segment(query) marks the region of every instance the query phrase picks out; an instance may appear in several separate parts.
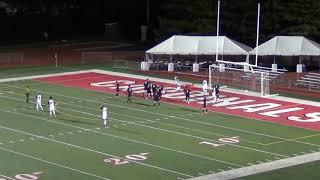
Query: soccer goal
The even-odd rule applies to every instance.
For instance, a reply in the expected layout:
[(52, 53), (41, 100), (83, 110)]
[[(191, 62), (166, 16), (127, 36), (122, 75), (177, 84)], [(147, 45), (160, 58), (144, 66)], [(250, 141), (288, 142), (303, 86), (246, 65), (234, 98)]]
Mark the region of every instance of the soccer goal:
[(212, 85), (218, 84), (222, 86), (227, 86), (227, 87), (239, 90), (257, 92), (261, 94), (261, 96), (270, 96), (270, 78), (268, 72), (259, 71), (255, 71), (253, 66), (247, 63), (234, 63), (232, 64), (222, 64), (216, 65), (214, 64), (209, 66), (209, 84), (212, 88)]

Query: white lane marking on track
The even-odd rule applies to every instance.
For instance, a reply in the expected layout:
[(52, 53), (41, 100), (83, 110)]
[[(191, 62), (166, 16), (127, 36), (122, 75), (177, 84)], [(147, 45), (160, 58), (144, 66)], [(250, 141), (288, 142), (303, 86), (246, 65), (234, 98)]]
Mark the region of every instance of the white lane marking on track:
[[(87, 148), (72, 144), (61, 141), (50, 139), (43, 136), (37, 135), (30, 133), (3, 126), (0, 126), (0, 128), (15, 132), (16, 132), (27, 135), (32, 136), (45, 140), (68, 146), (90, 152), (103, 155), (112, 157), (117, 158), (123, 159), (123, 158), (110, 154)], [(171, 170), (156, 166), (140, 162), (132, 160), (126, 159), (127, 160), (135, 163), (141, 165), (159, 170), (165, 171), (166, 172), (170, 172), (170, 173), (182, 175), (186, 177), (192, 177), (194, 176), (190, 175)]]
[(38, 175), (44, 173), (42, 172), (35, 172), (31, 174)]
[(0, 150), (6, 151), (14, 154), (30, 158), (31, 159), (32, 159), (43, 162), (59, 167), (70, 170), (83, 174), (84, 174), (95, 177), (101, 179), (108, 180), (107, 178), (96, 175), (83, 171), (79, 170), (66, 166), (62, 165), (49, 161), (39, 158), (25, 154), (11, 150), (4, 148), (0, 147)]
[[(195, 154), (182, 151), (161, 146), (144, 142), (127, 138), (110, 134), (91, 130), (92, 133), (94, 133), (112, 137), (115, 137), (124, 140), (137, 143), (159, 148), (160, 149), (162, 149), (175, 152), (178, 153), (187, 155), (203, 159), (214, 161), (226, 164), (232, 165), (238, 167), (243, 167), (243, 166), (236, 164), (220, 160), (213, 158), (208, 157)], [(72, 125), (59, 122), (35, 116), (29, 115), (24, 114), (15, 112), (14, 113), (10, 112), (13, 114), (21, 115), (21, 116), (34, 118), (37, 119), (52, 123), (61, 125), (71, 127), (78, 129), (82, 129), (83, 130), (84, 128)], [(0, 108), (0, 111), (7, 112), (9, 111), (5, 110), (4, 110)], [(78, 130), (78, 132), (83, 132), (79, 130)]]

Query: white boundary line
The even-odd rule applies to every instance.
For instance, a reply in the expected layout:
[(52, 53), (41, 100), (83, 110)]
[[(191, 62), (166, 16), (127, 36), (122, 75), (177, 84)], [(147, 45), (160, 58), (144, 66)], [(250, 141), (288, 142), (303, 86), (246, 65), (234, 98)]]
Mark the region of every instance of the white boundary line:
[(311, 162), (318, 161), (320, 160), (320, 152), (314, 152), (316, 153), (305, 154), (307, 155), (302, 155), (274, 161), (255, 165), (241, 168), (222, 172), (217, 173), (194, 178), (189, 179), (191, 180), (226, 180), (243, 177), (260, 173), (276, 170), (283, 168), (294, 166)]
[(2, 174), (0, 174), (0, 177), (6, 178), (10, 180), (16, 180), (12, 178), (4, 175)]
[[(228, 144), (228, 145), (244, 149), (246, 149), (262, 153), (269, 154), (275, 156), (286, 157), (290, 157), (282, 154), (274, 153), (266, 151), (253, 148), (244, 146), (242, 146), (234, 144)], [(153, 127), (140, 124), (133, 123), (126, 121), (120, 121), (129, 123), (133, 124), (135, 124), (137, 125), (146, 127), (159, 130), (168, 132), (173, 133), (190, 137), (206, 140), (209, 140), (205, 138), (198, 137), (191, 135), (189, 135), (182, 133), (172, 131), (158, 128)], [(90, 113), (84, 112), (73, 110), (71, 110), (76, 112), (83, 113), (89, 115), (90, 115)], [(9, 97), (5, 97), (7, 98), (14, 99), (19, 101), (20, 100), (15, 98)], [(100, 116), (92, 114), (91, 115), (95, 116), (100, 117)], [(229, 163), (227, 164), (232, 165), (234, 165), (235, 164)], [(61, 108), (64, 109), (68, 109), (66, 108)], [(213, 141), (212, 139), (209, 141)], [(216, 141), (214, 141), (214, 142), (218, 142)], [(69, 108), (68, 110), (70, 110)], [(220, 159), (219, 161), (221, 161)], [(227, 163), (226, 161), (225, 163)]]
[[(34, 116), (22, 114), (21, 113), (13, 112), (6, 110), (0, 108), (0, 111), (6, 112), (8, 113), (15, 114), (31, 118), (35, 118), (36, 119), (53, 123), (66, 126), (71, 127), (85, 131), (93, 132), (94, 133), (103, 135), (113, 137), (124, 140), (136, 143), (141, 144), (166, 150), (171, 151), (178, 153), (195, 157), (208, 160), (217, 161), (221, 161), (221, 164), (223, 161), (208, 157), (195, 154), (182, 151), (165, 147), (157, 145), (144, 142), (127, 138), (114, 135), (97, 131), (80, 127), (68, 124), (62, 123), (55, 121), (50, 120)], [(226, 161), (225, 164), (228, 164)], [(238, 165), (238, 167), (240, 166), (242, 165)]]
[[(151, 111), (147, 111), (142, 109), (138, 109), (130, 107), (118, 105), (110, 103), (107, 104), (109, 105), (119, 107), (136, 111), (163, 116), (171, 118), (181, 119), (180, 120), (192, 122), (206, 125), (218, 127), (222, 128), (236, 131), (243, 132), (250, 134), (258, 135), (266, 137), (278, 139), (284, 141), (291, 141), (307, 144), (304, 142), (298, 141), (290, 139), (288, 139), (280, 137), (267, 134), (255, 132), (231, 127), (204, 122), (200, 121), (196, 121), (191, 119), (175, 116), (164, 114), (159, 113)], [(40, 91), (48, 94), (52, 94), (63, 97), (85, 101), (94, 103), (98, 103), (100, 105), (104, 103), (105, 102), (100, 102), (92, 100), (81, 99), (81, 98), (63, 95), (56, 93), (49, 92), (45, 91)], [(24, 89), (24, 88), (16, 86), (10, 85), (4, 85), (2, 86), (12, 87), (20, 89)], [(270, 122), (268, 121), (263, 121), (266, 122)], [(315, 131), (317, 130), (313, 130), (311, 131)]]
[(49, 164), (59, 167), (70, 170), (83, 174), (98, 178), (100, 179), (109, 180), (108, 178), (103, 177), (96, 175), (83, 171), (79, 170), (66, 166), (62, 165), (52, 162), (39, 158), (35, 157), (29, 155), (14, 151), (1, 147), (0, 146), (0, 150), (1, 150), (12, 153), (18, 155), (26, 157)]
[[(148, 79), (152, 81), (156, 81), (165, 83), (169, 83), (174, 84), (175, 82), (174, 80), (170, 80), (166, 79), (151, 77), (139, 75), (129, 74), (117, 72), (102, 70), (97, 69), (94, 69), (90, 70), (76, 71), (64, 73), (56, 73), (44, 75), (29, 76), (23, 77), (10, 78), (4, 79), (0, 79), (0, 83), (7, 82), (32, 79), (39, 78), (51, 77), (56, 76), (67, 75), (83, 73), (87, 73), (92, 72), (104, 74), (109, 75), (121, 76), (129, 78), (145, 79), (149, 78)], [(305, 104), (307, 105), (320, 107), (320, 103), (318, 102), (307, 100), (298, 99), (280, 96), (276, 96), (274, 97), (265, 97), (263, 98), (270, 99), (275, 99), (281, 101), (296, 103)], [(260, 93), (243, 92), (243, 91), (232, 89), (224, 89), (220, 91), (222, 91), (239, 94), (252, 96), (259, 97), (261, 98)], [(197, 88), (202, 86), (200, 84), (196, 84)], [(180, 82), (183, 83), (188, 83), (186, 82)]]
[[(98, 154), (112, 157), (122, 159), (133, 162), (137, 164), (149, 167), (167, 172), (174, 173), (172, 174), (182, 175), (186, 177), (193, 177), (193, 176), (182, 173), (175, 171), (163, 168), (156, 166), (151, 165), (128, 159), (122, 158), (121, 157), (106, 153), (91, 149), (68, 143), (61, 141), (56, 140), (44, 137), (44, 136), (37, 135), (23, 131), (18, 130), (10, 128), (4, 126), (0, 126), (1, 129), (5, 129), (10, 131), (17, 132), (21, 134), (23, 134), (31, 136), (42, 139), (48, 141), (54, 142), (56, 143), (65, 145), (73, 148), (80, 149), (85, 151), (92, 152)], [(0, 149), (2, 149), (1, 147)]]

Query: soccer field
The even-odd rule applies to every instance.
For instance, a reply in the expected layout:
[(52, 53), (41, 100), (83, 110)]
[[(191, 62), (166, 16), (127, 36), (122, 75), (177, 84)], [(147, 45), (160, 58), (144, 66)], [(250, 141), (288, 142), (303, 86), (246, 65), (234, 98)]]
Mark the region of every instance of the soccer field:
[[(200, 109), (184, 106), (164, 103), (158, 108), (153, 108), (153, 101), (138, 98), (134, 98), (132, 104), (126, 103), (126, 97), (120, 97), (116, 98), (111, 94), (31, 80), (0, 83), (0, 155), (2, 163), (0, 163), (0, 179), (22, 179), (26, 180), (41, 179), (117, 179), (121, 180), (126, 179), (148, 180), (155, 179), (185, 179), (223, 172), (273, 162), (280, 160), (320, 151), (320, 132), (273, 123), (249, 119), (213, 112), (203, 114)], [(48, 97), (52, 95), (57, 103), (57, 118), (50, 118), (46, 109), (39, 112), (35, 111), (34, 98), (37, 92), (41, 92), (43, 96), (43, 103), (47, 103)], [(101, 104), (107, 104), (110, 115), (110, 123), (108, 128), (104, 128), (100, 119), (100, 108)], [(25, 103), (25, 87), (28, 83), (31, 87), (31, 97), (32, 103)], [(315, 178), (320, 172), (314, 172)], [(261, 177), (256, 175), (255, 180)], [(277, 167), (277, 162), (273, 165)]]

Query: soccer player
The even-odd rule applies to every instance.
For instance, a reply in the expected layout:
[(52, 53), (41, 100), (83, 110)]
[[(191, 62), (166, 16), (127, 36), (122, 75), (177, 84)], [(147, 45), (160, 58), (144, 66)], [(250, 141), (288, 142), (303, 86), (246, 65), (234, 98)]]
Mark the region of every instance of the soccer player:
[[(144, 96), (147, 100), (148, 98), (148, 91), (149, 85), (150, 83), (148, 78), (144, 83)], [(150, 91), (150, 93), (151, 93), (151, 92)]]
[(152, 94), (154, 97), (157, 93), (157, 86), (154, 82), (154, 84), (152, 84)]
[(205, 95), (204, 94), (203, 101), (203, 110), (202, 108), (203, 112), (203, 113), (207, 113), (208, 112), (207, 105), (207, 100)]
[(190, 92), (191, 92), (189, 87), (188, 87), (186, 88), (185, 89), (185, 99), (187, 104), (191, 103), (190, 102)]
[(40, 108), (43, 112), (42, 101), (42, 96), (39, 92), (36, 96), (36, 110), (39, 111), (39, 106)]
[(207, 81), (205, 80), (203, 80), (202, 87), (204, 95), (208, 94), (207, 93), (208, 87)]
[(176, 87), (177, 91), (180, 91), (181, 87), (180, 80), (179, 82), (178, 76), (175, 76), (174, 80), (175, 78)]
[(128, 104), (129, 102), (132, 103), (132, 100), (131, 99), (133, 94), (133, 90), (130, 85), (128, 85), (127, 92), (128, 97), (127, 102)]
[(162, 84), (159, 89), (159, 98), (161, 99), (162, 96), (164, 92), (164, 86)]
[(104, 105), (102, 105), (100, 109), (101, 109), (102, 113), (102, 116), (103, 124), (106, 128), (107, 126), (107, 120), (108, 116), (107, 107)]
[(49, 112), (50, 117), (52, 117), (52, 114), (55, 118), (56, 117), (55, 110), (55, 105), (56, 105), (52, 97), (50, 97), (48, 102)]
[(152, 97), (152, 90), (151, 83), (148, 83), (147, 90), (146, 100), (147, 98), (148, 100), (148, 96)]
[(215, 85), (212, 85), (212, 93), (211, 91), (212, 95), (211, 93), (213, 100), (213, 102), (216, 103), (217, 102), (217, 98), (216, 87)]
[(216, 94), (217, 100), (219, 100), (220, 94), (220, 89), (219, 91), (220, 86), (218, 85), (216, 85)]
[(119, 82), (117, 80), (116, 83), (116, 92), (115, 96), (119, 96), (120, 86)]
[(160, 106), (160, 90), (157, 86), (153, 94), (154, 103), (154, 107), (155, 109), (156, 105)]
[(28, 84), (26, 87), (26, 102), (29, 103), (29, 97), (31, 89), (30, 88)]

